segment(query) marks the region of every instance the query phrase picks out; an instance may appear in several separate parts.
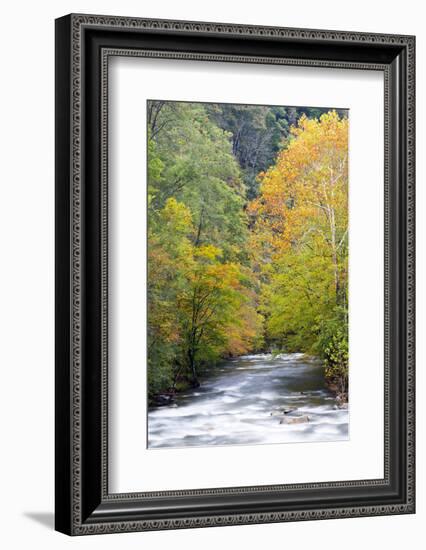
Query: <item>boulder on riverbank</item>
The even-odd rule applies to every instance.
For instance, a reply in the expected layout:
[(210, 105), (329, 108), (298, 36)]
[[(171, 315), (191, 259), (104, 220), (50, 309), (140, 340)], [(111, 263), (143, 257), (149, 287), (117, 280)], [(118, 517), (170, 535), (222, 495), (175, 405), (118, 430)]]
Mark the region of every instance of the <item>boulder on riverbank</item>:
[(337, 402), (343, 404), (348, 403), (348, 395), (346, 392), (342, 392), (337, 394), (336, 399)]
[(170, 405), (175, 402), (174, 401), (174, 397), (175, 398), (174, 394), (168, 393), (166, 394), (158, 394), (154, 396), (152, 400), (152, 404), (155, 406), (163, 406)]
[(350, 407), (349, 406), (348, 402), (338, 402), (333, 408), (336, 410), (346, 410)]

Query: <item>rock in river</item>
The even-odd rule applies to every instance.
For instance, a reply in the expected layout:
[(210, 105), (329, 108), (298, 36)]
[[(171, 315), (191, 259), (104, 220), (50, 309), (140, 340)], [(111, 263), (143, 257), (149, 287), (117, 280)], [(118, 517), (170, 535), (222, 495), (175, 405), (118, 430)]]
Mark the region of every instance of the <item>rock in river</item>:
[(270, 415), (273, 416), (280, 416), (290, 414), (296, 411), (297, 411), (297, 407), (289, 408), (291, 407), (285, 407), (278, 409), (271, 412)]
[(280, 420), (280, 424), (297, 424), (309, 422), (309, 416), (305, 415), (300, 415), (302, 416), (292, 417), (284, 417)]

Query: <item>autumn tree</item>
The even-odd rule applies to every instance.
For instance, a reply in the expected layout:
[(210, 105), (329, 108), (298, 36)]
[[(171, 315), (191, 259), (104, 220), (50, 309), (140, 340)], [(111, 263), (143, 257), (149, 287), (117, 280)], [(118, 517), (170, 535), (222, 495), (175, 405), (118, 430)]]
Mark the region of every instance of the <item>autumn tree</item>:
[(187, 283), (178, 298), (176, 303), (179, 314), (183, 337), (183, 353), (190, 371), (192, 385), (198, 385), (197, 366), (209, 360), (215, 360), (223, 354), (236, 352), (243, 353), (252, 348), (253, 339), (257, 336), (261, 319), (256, 312), (250, 291), (250, 281), (244, 275), (242, 265), (232, 262), (223, 262), (222, 250), (212, 245), (193, 247), (191, 264), (187, 274)]
[[(262, 299), (270, 336), (289, 348), (301, 351), (319, 352), (324, 356), (326, 349), (330, 348), (330, 339), (338, 345), (347, 345), (348, 203), (348, 119), (333, 111), (322, 115), (319, 119), (312, 119), (302, 116), (297, 127), (293, 127), (287, 147), (279, 154), (276, 164), (260, 176), (260, 196), (249, 205), (249, 213), (253, 221), (253, 243), (265, 280)], [(342, 342), (336, 342), (335, 334), (329, 334), (331, 325), (341, 327)], [(327, 355), (331, 365), (338, 354), (334, 349)], [(343, 370), (336, 366), (335, 370), (347, 371), (347, 358), (339, 357), (337, 362), (346, 361)]]
[(171, 197), (159, 212), (149, 208), (148, 241), (148, 272), (147, 285), (148, 321), (148, 387), (151, 395), (173, 386), (179, 367), (178, 356), (182, 341), (182, 336), (179, 324), (179, 315), (176, 308), (176, 302), (186, 283), (185, 275), (189, 268), (192, 251), (192, 244), (189, 236), (192, 230), (192, 219), (189, 209)]
[(229, 134), (210, 121), (203, 106), (199, 104), (148, 102), (148, 289), (149, 387), (152, 394), (172, 388), (186, 380), (196, 386), (200, 368), (232, 353), (243, 353), (252, 348), (255, 339), (259, 340), (259, 325), (261, 318), (257, 312), (257, 296), (253, 289), (254, 284), (249, 263), (247, 218), (244, 208), (245, 198), (239, 166), (233, 154)]

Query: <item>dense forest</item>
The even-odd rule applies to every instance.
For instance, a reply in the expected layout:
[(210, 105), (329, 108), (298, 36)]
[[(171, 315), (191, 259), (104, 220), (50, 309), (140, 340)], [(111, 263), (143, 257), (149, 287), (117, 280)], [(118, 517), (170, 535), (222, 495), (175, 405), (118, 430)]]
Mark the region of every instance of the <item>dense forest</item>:
[(210, 367), (224, 358), (262, 351), (275, 353), (298, 351), (320, 357), (324, 363), (324, 373), (330, 387), (343, 396), (347, 395), (348, 373), (348, 112), (329, 109), (149, 101), (147, 107), (148, 141), (148, 389), (151, 404), (159, 394), (175, 392), (189, 386), (197, 386)]

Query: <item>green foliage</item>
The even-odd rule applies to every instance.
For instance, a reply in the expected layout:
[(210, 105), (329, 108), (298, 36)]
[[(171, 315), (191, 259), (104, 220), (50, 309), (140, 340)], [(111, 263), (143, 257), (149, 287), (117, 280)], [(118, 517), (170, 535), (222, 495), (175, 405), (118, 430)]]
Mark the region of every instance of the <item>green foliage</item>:
[(148, 364), (148, 381), (151, 397), (160, 391), (178, 387), (185, 383), (198, 384), (199, 369), (226, 355), (243, 353), (260, 341), (258, 334), (262, 319), (256, 310), (257, 297), (255, 293), (248, 249), (248, 226), (244, 206), (245, 200), (239, 165), (232, 153), (228, 134), (210, 121), (203, 106), (198, 104), (156, 102), (148, 108), (152, 115), (149, 119), (148, 164)]
[(325, 364), (325, 372), (327, 379), (338, 387), (338, 391), (343, 394), (348, 392), (348, 362), (349, 358), (348, 347), (348, 319), (347, 312), (340, 308), (336, 308), (334, 315), (331, 319), (322, 321), (320, 328), (317, 348)]
[(318, 118), (327, 110), (319, 108), (305, 108), (270, 106), (226, 104), (208, 104), (205, 108), (213, 120), (231, 136), (232, 151), (239, 163), (246, 188), (247, 198), (251, 200), (259, 194), (258, 174), (273, 165), (277, 154), (289, 138), (291, 126), (296, 125), (301, 116), (305, 115), (311, 118)]

